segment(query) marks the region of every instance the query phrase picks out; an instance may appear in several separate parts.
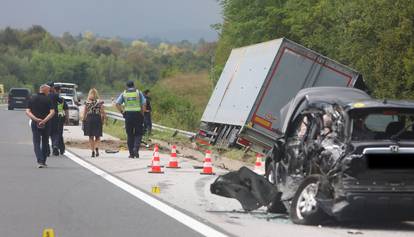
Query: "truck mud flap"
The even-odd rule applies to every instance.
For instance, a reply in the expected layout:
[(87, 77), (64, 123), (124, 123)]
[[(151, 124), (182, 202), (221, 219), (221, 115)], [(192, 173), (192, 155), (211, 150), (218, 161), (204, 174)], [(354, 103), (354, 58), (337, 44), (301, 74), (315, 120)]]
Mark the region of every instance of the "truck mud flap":
[(211, 193), (224, 197), (237, 199), (241, 203), (242, 207), (245, 211), (251, 211), (259, 208), (262, 206), (267, 206), (275, 198), (278, 193), (277, 188), (265, 178), (262, 176), (258, 175), (251, 170), (246, 167), (241, 167), (238, 171), (230, 172), (224, 175), (220, 176), (211, 184), (210, 189)]

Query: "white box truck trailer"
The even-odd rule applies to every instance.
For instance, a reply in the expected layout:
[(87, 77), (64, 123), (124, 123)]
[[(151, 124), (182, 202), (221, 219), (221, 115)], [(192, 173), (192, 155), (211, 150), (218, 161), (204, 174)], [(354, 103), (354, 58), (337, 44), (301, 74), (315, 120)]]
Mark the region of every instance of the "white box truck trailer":
[(281, 125), (279, 121), (281, 108), (291, 100), (303, 88), (324, 86), (345, 87), (353, 87), (365, 90), (365, 85), (361, 74), (354, 70), (307, 48), (284, 38), (239, 48), (233, 49), (230, 55), (202, 116), (200, 129), (195, 140), (200, 144), (224, 146), (232, 146), (236, 144), (246, 147), (261, 153), (266, 153), (272, 148), (275, 141), (280, 135), (280, 129)]

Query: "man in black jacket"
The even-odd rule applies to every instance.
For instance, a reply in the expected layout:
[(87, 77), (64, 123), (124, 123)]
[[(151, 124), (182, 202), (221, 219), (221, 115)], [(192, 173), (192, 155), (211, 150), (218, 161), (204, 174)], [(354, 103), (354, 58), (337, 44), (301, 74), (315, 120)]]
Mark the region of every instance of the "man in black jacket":
[(42, 85), (39, 90), (39, 93), (30, 100), (28, 104), (26, 111), (27, 116), (31, 119), (31, 127), (33, 135), (33, 140), (34, 150), (37, 160), (38, 168), (42, 168), (47, 167), (46, 162), (47, 152), (49, 144), (48, 141), (50, 133), (50, 126), (49, 121), (54, 115), (54, 110), (50, 99), (48, 96), (50, 89), (49, 85)]

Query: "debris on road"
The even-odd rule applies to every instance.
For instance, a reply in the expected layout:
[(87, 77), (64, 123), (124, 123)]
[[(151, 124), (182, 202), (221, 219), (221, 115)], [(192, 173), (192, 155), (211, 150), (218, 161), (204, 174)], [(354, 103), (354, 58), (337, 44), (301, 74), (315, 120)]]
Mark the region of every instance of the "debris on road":
[(107, 149), (106, 148), (105, 153), (112, 154), (117, 153), (120, 151), (118, 150)]
[(363, 232), (356, 230), (348, 230), (347, 233), (351, 235), (362, 235), (363, 233)]
[(259, 208), (262, 206), (267, 206), (276, 196), (278, 192), (275, 186), (269, 182), (262, 176), (257, 175), (253, 171), (246, 167), (242, 167), (238, 171), (230, 172), (227, 174), (218, 177), (210, 187), (211, 193), (221, 196), (230, 198), (234, 198), (238, 200), (241, 204), (244, 210), (251, 211)]

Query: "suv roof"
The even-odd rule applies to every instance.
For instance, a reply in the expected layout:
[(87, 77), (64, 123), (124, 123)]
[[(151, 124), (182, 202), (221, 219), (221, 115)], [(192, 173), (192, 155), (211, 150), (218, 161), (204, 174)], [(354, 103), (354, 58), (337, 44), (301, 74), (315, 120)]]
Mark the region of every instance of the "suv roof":
[(391, 100), (387, 101), (387, 100), (383, 101), (385, 100), (370, 99), (372, 100), (367, 100), (359, 101), (352, 103), (351, 102), (348, 106), (348, 110), (356, 110), (377, 109), (386, 109), (388, 108), (393, 109), (391, 108), (400, 109), (414, 109), (414, 102), (412, 101), (407, 101), (401, 100), (402, 101)]
[(77, 89), (77, 84), (71, 83), (55, 82), (54, 85), (58, 85), (62, 87), (62, 86), (64, 87), (68, 87), (72, 88)]
[(25, 90), (30, 92), (30, 89), (26, 88), (10, 88), (9, 92), (10, 91), (19, 90)]
[(9, 96), (12, 96), (17, 93), (21, 94), (18, 96), (22, 96), (22, 92), (24, 94), (30, 95), (31, 93), (30, 89), (26, 88), (11, 88), (9, 91)]

